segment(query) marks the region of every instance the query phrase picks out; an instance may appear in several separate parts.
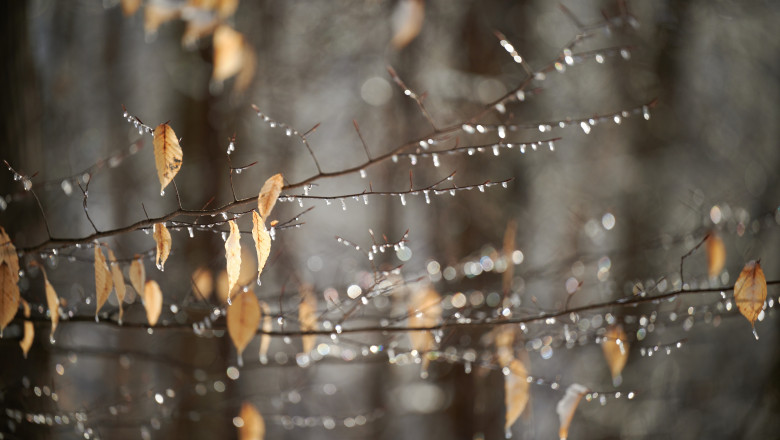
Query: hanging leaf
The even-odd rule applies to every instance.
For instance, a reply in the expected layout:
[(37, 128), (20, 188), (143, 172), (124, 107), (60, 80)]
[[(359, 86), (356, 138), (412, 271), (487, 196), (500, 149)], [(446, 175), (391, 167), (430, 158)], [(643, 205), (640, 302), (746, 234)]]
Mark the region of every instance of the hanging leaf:
[(161, 184), (161, 196), (165, 188), (173, 179), (180, 169), (182, 165), (183, 153), (178, 140), (174, 131), (169, 124), (164, 123), (157, 126), (154, 131), (154, 139), (153, 144), (154, 148), (155, 162), (159, 180)]
[(262, 314), (262, 332), (259, 350), (259, 359), (262, 364), (266, 364), (268, 361), (267, 355), (271, 340), (270, 332), (272, 329), (272, 317), (270, 313), (270, 309), (267, 303), (261, 301), (259, 302)]
[(3, 261), (0, 265), (0, 337), (2, 337), (3, 330), (14, 318), (18, 310), (20, 298), (19, 288), (17, 284), (18, 271), (14, 271), (9, 265), (7, 261)]
[(98, 314), (108, 298), (113, 286), (113, 281), (103, 253), (100, 245), (96, 243), (94, 254), (95, 285), (96, 287), (96, 306), (95, 319), (98, 320)]
[(146, 311), (148, 321), (151, 326), (155, 326), (161, 314), (163, 302), (163, 296), (160, 288), (157, 282), (153, 280), (149, 280), (145, 284), (143, 292), (143, 300)]
[(14, 278), (14, 282), (18, 282), (19, 278), (19, 263), (16, 249), (6, 231), (0, 226), (0, 263), (4, 262), (8, 264)]
[(54, 343), (54, 335), (59, 319), (59, 299), (55, 290), (49, 281), (45, 270), (41, 267), (44, 276), (46, 297), (47, 303), (49, 309), (52, 326), (50, 334), (50, 341)]
[[(24, 358), (26, 359), (29, 351), (33, 343), (34, 339), (34, 324), (28, 319), (24, 319), (24, 334), (22, 340), (20, 341), (20, 345), (23, 351)], [(30, 308), (28, 303), (24, 299), (20, 299), (22, 304), (25, 318), (30, 318)]]
[[(441, 301), (440, 295), (434, 290), (430, 288), (425, 288), (417, 291), (413, 294), (409, 308), (409, 328), (428, 328), (439, 324), (442, 312)], [(427, 371), (430, 359), (427, 353), (434, 349), (436, 345), (433, 335), (429, 329), (424, 331), (410, 331), (409, 334), (412, 348), (422, 355), (422, 360), (421, 377), (427, 377)]]
[(117, 297), (119, 308), (119, 315), (118, 322), (121, 326), (123, 318), (123, 304), (126, 293), (126, 287), (122, 273), (122, 271), (117, 262), (114, 254), (112, 250), (108, 248), (108, 254), (114, 289)]
[(611, 373), (613, 379), (613, 383), (616, 387), (622, 382), (621, 373), (627, 361), (629, 346), (626, 340), (626, 334), (621, 325), (613, 325), (608, 328), (602, 346), (603, 352)]
[(527, 371), (523, 363), (514, 358), (509, 364), (510, 374), (505, 376), (505, 393), (506, 419), (505, 428), (507, 432), (523, 412), (529, 400), (529, 389), (530, 385), (527, 379)]
[(284, 185), (282, 174), (276, 174), (267, 179), (262, 187), (258, 197), (258, 210), (263, 222), (267, 220), (275, 205)]
[(417, 37), (421, 30), (424, 22), (424, 0), (400, 0), (397, 4), (392, 16), (392, 21), (393, 37), (390, 44), (396, 49), (400, 49), (404, 47)]
[(735, 302), (739, 310), (751, 324), (754, 329), (754, 334), (758, 339), (754, 326), (756, 320), (763, 309), (767, 294), (767, 286), (765, 276), (761, 267), (758, 261), (752, 260), (745, 265), (738, 278), (735, 284), (734, 291)]
[(145, 281), (145, 268), (142, 260), (140, 256), (136, 255), (135, 258), (131, 264), (129, 270), (129, 277), (132, 285), (136, 292), (139, 296), (143, 296)]
[(229, 335), (237, 351), (238, 363), (239, 367), (243, 366), (242, 354), (244, 350), (254, 337), (260, 322), (260, 305), (253, 291), (239, 292), (235, 297), (232, 305), (227, 308), (227, 327)]
[(192, 276), (192, 283), (193, 289), (197, 296), (207, 300), (211, 297), (214, 289), (214, 282), (212, 272), (206, 267), (201, 266), (195, 270)]
[(257, 282), (260, 286), (260, 277), (269, 255), (271, 246), (271, 238), (264, 224), (263, 220), (257, 212), (258, 211), (252, 211), (253, 219), (253, 227), (252, 234), (256, 248), (258, 265)]
[(243, 34), (226, 25), (219, 25), (214, 32), (213, 44), (214, 48), (212, 82), (221, 86), (224, 81), (238, 74), (235, 86), (237, 90), (243, 90), (249, 85), (254, 74), (256, 59), (253, 50), (246, 40)]
[[(302, 300), (299, 306), (299, 315), (300, 329), (304, 332), (317, 330), (317, 317), (316, 313), (317, 305), (317, 301), (311, 285), (305, 284), (300, 287), (299, 293)], [(313, 348), (316, 341), (316, 335), (304, 335), (302, 338), (303, 354), (309, 354)]]
[(243, 423), (238, 429), (239, 436), (239, 440), (264, 440), (266, 429), (264, 419), (257, 409), (250, 402), (243, 402), (239, 415), (239, 416)]
[(509, 326), (501, 326), (495, 330), (495, 343), (498, 361), (499, 365), (503, 368), (509, 366), (514, 359), (514, 340), (515, 334), (513, 329)]
[(708, 263), (708, 273), (710, 278), (713, 278), (719, 275), (723, 270), (726, 260), (726, 250), (722, 239), (713, 232), (708, 237), (706, 241), (706, 251)]
[(559, 436), (561, 440), (565, 440), (568, 436), (568, 430), (577, 407), (583, 395), (589, 391), (585, 386), (575, 383), (568, 387), (564, 396), (557, 404), (556, 411), (559, 416), (560, 421)]
[(227, 265), (228, 283), (228, 304), (231, 304), (230, 296), (234, 288), (238, 284), (241, 266), (241, 257), (240, 232), (237, 225), (233, 219), (229, 221), (230, 232), (229, 236), (225, 243)]
[(153, 230), (153, 237), (156, 243), (156, 263), (157, 267), (160, 271), (164, 271), (164, 265), (169, 255), (172, 245), (172, 241), (170, 233), (164, 223), (155, 223)]

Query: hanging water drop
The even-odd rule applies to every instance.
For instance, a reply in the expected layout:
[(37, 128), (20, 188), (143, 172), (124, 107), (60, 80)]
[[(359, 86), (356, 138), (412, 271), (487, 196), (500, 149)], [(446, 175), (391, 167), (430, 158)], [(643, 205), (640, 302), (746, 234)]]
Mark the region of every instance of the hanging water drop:
[(494, 156), (499, 156), (500, 151), (500, 147), (499, 144), (494, 144), (492, 148)]
[(406, 205), (405, 195), (404, 194), (400, 194), (400, 199), (403, 206), (407, 206)]
[(435, 167), (439, 167), (440, 165), (439, 158), (438, 154), (434, 153), (433, 153), (431, 157), (432, 157), (433, 164)]
[(164, 196), (165, 195), (165, 191), (163, 190), (160, 191), (160, 196)]
[(194, 238), (194, 231), (193, 227), (188, 227), (187, 230), (190, 238)]
[(431, 203), (430, 199), (429, 190), (424, 190), (423, 192), (425, 196), (426, 203), (429, 204)]
[(344, 199), (339, 199), (341, 203), (342, 207), (342, 210), (345, 211), (346, 211), (347, 207)]
[(417, 159), (416, 155), (412, 154), (409, 155), (411, 165), (416, 165), (417, 161)]
[(585, 134), (589, 134), (591, 130), (591, 127), (587, 122), (583, 121), (580, 124), (581, 128)]
[(506, 136), (506, 130), (505, 126), (498, 126), (497, 130), (499, 138), (504, 139)]
[(646, 105), (642, 107), (643, 116), (645, 120), (649, 120), (650, 119), (650, 115), (648, 107)]
[(367, 177), (367, 173), (366, 173), (365, 169), (361, 169), (360, 172), (360, 176), (361, 178), (365, 178)]
[(462, 130), (467, 133), (472, 134), (476, 131), (475, 130), (473, 126), (467, 124), (463, 124), (462, 126)]

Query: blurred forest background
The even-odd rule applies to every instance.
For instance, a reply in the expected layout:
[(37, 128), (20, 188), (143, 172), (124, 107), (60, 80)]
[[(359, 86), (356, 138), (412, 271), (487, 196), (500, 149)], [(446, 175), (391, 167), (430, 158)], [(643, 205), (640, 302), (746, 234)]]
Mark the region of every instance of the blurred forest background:
[[(508, 222), (517, 222), (515, 247), (523, 253), (511, 284), (516, 307), (530, 314), (564, 309), (572, 283), (581, 285), (569, 304), (578, 306), (630, 296), (639, 284), (649, 292), (733, 284), (746, 261), (760, 258), (768, 280), (780, 279), (780, 70), (780, 5), (778, 1), (628, 1), (639, 27), (618, 26), (583, 43), (581, 50), (630, 45), (630, 55), (576, 65), (533, 82), (524, 102), (509, 104), (507, 114), (489, 113), (480, 122), (539, 123), (618, 112), (658, 100), (646, 122), (641, 116), (592, 126), (586, 134), (579, 126), (512, 132), (508, 139), (519, 142), (559, 137), (555, 151), (443, 156), (438, 168), (426, 157), (413, 166), (407, 157), (369, 168), (365, 180), (357, 174), (315, 182), (311, 195), (355, 194), (367, 189), (398, 191), (408, 189), (411, 169), (415, 187), (429, 185), (456, 170), (455, 183), (465, 185), (515, 178), (507, 187), (434, 196), (428, 205), (423, 197), (375, 197), (364, 203), (279, 203), (274, 216), (284, 222), (313, 205), (298, 228), (279, 232), (257, 296), (295, 309), (299, 283), (311, 283), (324, 310), (323, 292), (333, 289), (345, 301), (348, 285), (361, 285), (372, 270), (364, 256), (336, 242), (334, 236), (370, 246), (369, 230), (394, 242), (409, 229), (409, 252), (383, 256), (387, 268), (403, 263), (407, 280), (428, 274), (444, 298), (445, 316), (453, 313), (452, 296), (463, 291), (470, 301), (464, 313), (479, 320), (490, 292), (501, 292), (501, 275), (463, 265), (500, 251)], [(280, 171), (292, 183), (317, 173), (302, 143), (259, 119), (250, 105), (302, 132), (320, 123), (308, 139), (325, 172), (362, 164), (366, 157), (351, 120), (356, 120), (370, 152), (375, 156), (431, 132), (431, 125), (387, 73), (390, 64), (410, 89), (426, 94), (426, 106), (439, 127), (460, 123), (519, 85), (526, 75), (499, 44), (494, 31), (502, 32), (534, 69), (550, 62), (579, 30), (554, 1), (425, 1), (421, 33), (401, 49), (390, 45), (398, 1), (244, 1), (226, 21), (246, 38), (255, 60), (244, 90), (240, 78), (214, 83), (212, 37), (185, 41), (187, 20), (170, 19), (153, 32), (145, 31), (144, 8), (177, 6), (176, 0), (152, 1), (128, 17), (116, 1), (2, 1), (2, 136), (0, 158), (30, 176), (55, 236), (80, 237), (92, 233), (76, 182), (87, 167), (111, 156), (89, 178), (89, 213), (99, 230), (116, 228), (178, 208), (173, 187), (160, 197), (150, 140), (122, 118), (122, 105), (152, 127), (169, 120), (181, 140), (185, 161), (176, 181), (183, 206), (193, 209), (232, 200), (228, 167), (259, 162), (232, 178), (238, 197), (254, 196), (266, 178)], [(301, 342), (273, 339), (269, 365), (257, 362), (257, 339), (244, 354), (246, 364), (234, 381), (235, 352), (227, 337), (202, 338), (186, 328), (154, 330), (77, 321), (61, 324), (53, 346), (43, 325), (26, 361), (19, 350), (20, 326), (10, 326), (0, 344), (0, 438), (233, 438), (233, 419), (244, 399), (254, 403), (267, 420), (268, 438), (496, 439), (504, 437), (504, 391), (501, 371), (442, 360), (431, 362), (429, 378), (420, 379), (420, 365), (390, 365), (386, 355), (365, 352), (370, 344), (388, 344), (383, 334), (354, 335), (339, 358), (327, 355), (303, 369), (295, 360)], [(570, 438), (774, 438), (780, 430), (780, 323), (774, 308), (757, 324), (758, 342), (744, 319), (711, 294), (594, 313), (653, 317), (656, 329), (640, 341), (633, 335), (622, 384), (615, 389), (598, 343), (568, 346), (562, 328), (530, 334), (519, 345), (530, 374), (563, 384), (562, 390), (532, 385), (529, 406), (512, 430), (515, 439), (556, 438), (559, 420), (554, 408), (567, 384), (578, 382), (594, 390), (634, 390), (638, 397), (581, 403), (572, 423)], [(162, 322), (192, 323), (211, 310), (191, 300), (190, 275), (201, 265), (217, 274), (224, 266), (224, 245), (218, 234), (173, 232), (173, 252), (163, 274), (147, 263), (147, 274), (159, 281), (166, 298)], [(0, 173), (0, 222), (20, 249), (47, 239), (37, 203), (9, 173)], [(85, 299), (94, 293), (94, 277), (89, 259), (46, 258), (48, 277), (77, 316), (95, 314)], [(710, 231), (717, 231), (728, 248), (727, 267), (717, 279), (709, 279), (702, 249), (685, 260), (685, 286), (680, 278), (680, 259)], [(624, 14), (614, 1), (578, 1), (565, 4), (585, 25)], [(404, 309), (404, 295), (381, 300), (350, 318), (350, 324), (369, 324)], [(485, 328), (447, 333), (441, 346), (459, 352), (484, 350)], [(120, 259), (155, 248), (152, 238), (137, 231), (109, 241)], [(44, 305), (41, 275), (29, 267), (20, 282), (23, 298)], [(19, 422), (15, 412), (79, 415), (79, 424)], [(641, 348), (684, 340), (670, 355), (641, 356)], [(130, 294), (125, 321), (144, 322), (144, 310)], [(462, 145), (481, 145), (483, 137), (459, 132)], [(226, 148), (234, 133), (236, 149), (227, 163)], [(541, 357), (540, 345), (553, 347)]]

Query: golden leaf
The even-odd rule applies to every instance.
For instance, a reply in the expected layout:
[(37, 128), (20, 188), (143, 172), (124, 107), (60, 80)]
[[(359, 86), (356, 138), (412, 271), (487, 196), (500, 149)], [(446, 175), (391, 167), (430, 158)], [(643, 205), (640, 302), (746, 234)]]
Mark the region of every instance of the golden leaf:
[(144, 24), (145, 31), (147, 35), (152, 35), (156, 33), (160, 25), (176, 18), (180, 15), (180, 10), (178, 8), (147, 3), (145, 7)]
[(199, 296), (208, 301), (213, 292), (214, 286), (213, 274), (205, 267), (199, 267), (194, 272), (192, 276), (192, 283), (193, 289), (196, 293)]
[[(412, 296), (409, 308), (409, 328), (428, 328), (439, 324), (442, 312), (441, 301), (440, 295), (434, 290), (430, 288), (426, 288), (416, 291)], [(430, 330), (423, 331), (410, 331), (409, 334), (411, 342), (411, 347), (423, 356), (421, 372), (421, 377), (427, 377), (427, 370), (430, 360), (427, 353), (435, 348), (436, 345), (435, 340)]]
[(260, 191), (258, 198), (258, 211), (264, 222), (267, 220), (275, 205), (283, 187), (284, 183), (282, 174), (275, 174), (275, 175), (266, 180)]
[(144, 265), (140, 256), (136, 255), (133, 261), (130, 266), (129, 273), (129, 277), (132, 285), (138, 295), (142, 297), (143, 296), (145, 280), (145, 269)]
[(621, 373), (627, 361), (629, 353), (629, 346), (626, 340), (626, 334), (621, 325), (613, 325), (608, 328), (602, 347), (605, 358), (609, 366), (614, 385), (617, 386), (621, 383)]
[(585, 386), (575, 383), (568, 387), (564, 396), (557, 404), (556, 411), (559, 416), (560, 421), (559, 436), (561, 440), (565, 440), (568, 436), (568, 430), (577, 407), (583, 395), (589, 391)]
[(271, 238), (264, 224), (263, 220), (257, 212), (258, 211), (253, 211), (253, 226), (252, 235), (255, 243), (258, 263), (257, 282), (260, 286), (260, 276), (270, 253), (271, 245)]
[(503, 254), (506, 264), (506, 268), (502, 276), (503, 293), (507, 295), (511, 289), (514, 275), (514, 265), (512, 255), (515, 249), (516, 223), (515, 221), (509, 221), (504, 235), (503, 246)]
[(95, 281), (96, 291), (96, 307), (95, 318), (97, 322), (99, 311), (105, 303), (108, 298), (113, 286), (113, 281), (103, 253), (100, 245), (95, 245), (94, 258)]
[(182, 45), (187, 48), (195, 48), (197, 41), (212, 34), (218, 24), (217, 20), (197, 20), (193, 19), (188, 21), (184, 32), (182, 36)]
[(227, 18), (233, 15), (237, 9), (240, 0), (218, 0), (216, 6), (219, 18), (223, 19)]
[(118, 322), (121, 326), (123, 318), (123, 304), (126, 293), (126, 287), (123, 276), (122, 271), (117, 262), (114, 254), (112, 250), (108, 248), (108, 255), (115, 293), (117, 297), (119, 308), (119, 315)]
[(529, 400), (529, 389), (530, 385), (527, 379), (527, 370), (520, 360), (514, 359), (508, 365), (510, 370), (510, 374), (505, 376), (505, 394), (506, 416), (505, 429), (509, 430), (524, 410)]
[(713, 278), (719, 275), (723, 269), (726, 261), (726, 250), (722, 239), (713, 232), (708, 237), (706, 241), (706, 249), (708, 264), (708, 273), (710, 278)]
[(509, 366), (514, 359), (514, 349), (513, 347), (515, 334), (513, 329), (508, 326), (502, 326), (495, 330), (495, 343), (499, 365), (503, 368)]
[(121, 8), (125, 16), (131, 16), (135, 14), (139, 8), (141, 4), (141, 0), (121, 0)]
[(145, 284), (143, 292), (143, 301), (150, 327), (156, 325), (162, 311), (163, 297), (161, 290), (157, 282), (153, 280), (149, 280)]
[[(311, 285), (305, 284), (300, 287), (299, 293), (302, 300), (299, 306), (299, 316), (300, 328), (302, 332), (315, 331), (317, 328), (317, 317), (316, 313), (317, 305), (317, 301)], [(302, 338), (303, 353), (308, 354), (314, 347), (316, 340), (316, 335), (304, 335)]]
[[(744, 267), (737, 280), (734, 287), (734, 292), (735, 302), (740, 312), (746, 317), (753, 327), (757, 318), (763, 309), (767, 294), (767, 286), (765, 276), (759, 262), (753, 260), (748, 262)], [(754, 328), (754, 335), (757, 335)]]
[(262, 332), (259, 350), (259, 359), (262, 364), (266, 364), (268, 360), (267, 355), (271, 340), (271, 337), (269, 333), (272, 329), (272, 317), (270, 313), (270, 309), (267, 303), (261, 301), (259, 302), (262, 313)]
[(227, 308), (227, 317), (226, 317), (228, 333), (237, 351), (238, 365), (239, 367), (243, 366), (242, 354), (244, 350), (254, 337), (260, 322), (261, 313), (259, 303), (253, 291), (250, 290), (236, 295), (235, 300), (231, 306)]
[(244, 36), (239, 32), (227, 25), (220, 25), (214, 32), (213, 44), (214, 48), (212, 80), (220, 83), (240, 72), (244, 65), (245, 59), (245, 48), (246, 44)]
[[(20, 341), (20, 345), (23, 351), (24, 358), (26, 359), (28, 352), (32, 345), (34, 340), (34, 327), (33, 323), (29, 320), (24, 320), (24, 334), (22, 340)], [(27, 302), (23, 299), (20, 300), (22, 304), (24, 312), (24, 317), (29, 319), (30, 315), (30, 308)]]
[(157, 126), (154, 131), (154, 139), (153, 144), (154, 148), (155, 162), (159, 180), (161, 184), (161, 196), (166, 186), (171, 182), (182, 166), (183, 153), (174, 131), (169, 124), (164, 123)]
[(266, 428), (263, 417), (255, 407), (250, 402), (243, 402), (239, 415), (239, 416), (243, 423), (238, 429), (239, 436), (239, 440), (264, 440)]
[(227, 265), (228, 283), (228, 296), (227, 303), (231, 304), (230, 296), (239, 279), (241, 264), (240, 230), (234, 220), (229, 221), (230, 232), (229, 236), (225, 243)]
[(6, 232), (0, 225), (0, 263), (4, 262), (7, 263), (14, 277), (14, 282), (18, 282), (19, 278), (19, 263), (16, 249)]
[(42, 266), (45, 284), (45, 289), (47, 304), (49, 309), (52, 326), (50, 334), (50, 340), (54, 343), (54, 335), (59, 319), (59, 299), (55, 290), (49, 281), (46, 273)]
[(402, 0), (398, 2), (392, 16), (392, 21), (393, 37), (390, 44), (396, 49), (400, 49), (404, 47), (417, 37), (422, 28), (424, 20), (424, 0)]
[(19, 288), (17, 284), (18, 274), (18, 270), (14, 271), (9, 265), (7, 261), (0, 262), (0, 337), (2, 337), (3, 330), (14, 318), (18, 310), (20, 298)]
[(171, 249), (172, 241), (170, 233), (164, 223), (155, 223), (153, 230), (153, 237), (156, 243), (156, 265), (159, 270), (164, 271), (164, 265), (169, 255)]

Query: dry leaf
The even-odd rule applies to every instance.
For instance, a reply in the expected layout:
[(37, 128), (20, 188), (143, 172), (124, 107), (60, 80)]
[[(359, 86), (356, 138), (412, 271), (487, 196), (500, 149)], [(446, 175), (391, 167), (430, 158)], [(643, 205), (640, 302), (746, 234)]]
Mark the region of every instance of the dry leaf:
[(708, 273), (710, 278), (713, 278), (719, 275), (723, 269), (726, 261), (726, 250), (722, 239), (714, 233), (711, 233), (706, 241), (706, 249), (708, 264)]
[(257, 409), (251, 404), (247, 402), (243, 402), (239, 415), (243, 423), (238, 429), (239, 433), (239, 440), (264, 440), (266, 429), (264, 419)]
[(166, 122), (157, 126), (154, 131), (154, 139), (153, 143), (154, 149), (155, 162), (159, 180), (161, 184), (161, 195), (164, 194), (165, 187), (171, 182), (182, 166), (183, 153), (178, 140), (173, 129)]
[[(735, 302), (740, 312), (748, 319), (753, 327), (757, 318), (763, 309), (767, 294), (767, 286), (765, 276), (759, 262), (753, 260), (748, 262), (744, 267), (737, 280), (734, 287), (734, 292)], [(758, 338), (754, 327), (754, 335)]]
[(108, 255), (114, 288), (117, 297), (119, 308), (119, 315), (118, 322), (121, 326), (123, 318), (123, 304), (126, 293), (126, 287), (122, 273), (122, 271), (117, 262), (114, 254), (112, 250), (108, 248)]
[(197, 294), (199, 296), (206, 300), (208, 300), (213, 292), (214, 284), (213, 276), (210, 270), (206, 267), (199, 267), (194, 272), (192, 276), (192, 283), (193, 289)]
[(504, 260), (506, 263), (506, 268), (502, 276), (503, 291), (506, 296), (510, 292), (514, 275), (514, 266), (512, 256), (515, 249), (515, 243), (516, 229), (517, 225), (515, 221), (509, 221), (504, 235), (503, 246), (503, 252)]
[(523, 412), (529, 400), (529, 389), (530, 385), (527, 379), (527, 371), (524, 365), (518, 359), (513, 359), (509, 364), (510, 374), (505, 376), (505, 394), (506, 416), (505, 428), (507, 432)]
[(568, 429), (578, 405), (583, 395), (589, 391), (585, 386), (575, 383), (568, 387), (564, 396), (557, 404), (556, 411), (559, 416), (560, 420), (559, 436), (561, 440), (565, 440), (568, 436)]
[(284, 183), (282, 174), (275, 174), (275, 175), (266, 180), (258, 196), (258, 211), (263, 220), (266, 221), (273, 209), (282, 190)]
[(149, 280), (145, 284), (143, 292), (143, 301), (150, 327), (156, 325), (162, 311), (163, 297), (161, 290), (157, 282), (153, 280)]
[(95, 319), (98, 320), (98, 315), (99, 311), (103, 306), (108, 298), (113, 286), (113, 280), (100, 245), (95, 245), (94, 258), (95, 281), (96, 291), (96, 306)]
[(253, 227), (252, 234), (256, 248), (258, 266), (257, 279), (258, 286), (260, 284), (260, 276), (270, 253), (271, 243), (271, 238), (260, 215), (255, 211), (253, 211)]
[(231, 304), (230, 296), (234, 288), (238, 284), (241, 266), (241, 257), (240, 232), (238, 227), (234, 220), (229, 221), (230, 232), (229, 236), (225, 243), (227, 265), (228, 283), (228, 304)]
[(223, 19), (227, 18), (233, 15), (237, 9), (240, 0), (218, 0), (216, 5), (216, 9), (219, 17)]
[(509, 366), (514, 359), (514, 338), (515, 334), (513, 329), (508, 326), (502, 326), (495, 330), (495, 340), (498, 362), (502, 368)]
[[(305, 284), (300, 287), (299, 293), (302, 300), (299, 306), (299, 315), (300, 329), (304, 332), (317, 330), (317, 317), (316, 313), (317, 305), (317, 301), (311, 285)], [(316, 335), (306, 335), (302, 337), (303, 353), (308, 354), (314, 347), (316, 340)]]
[(270, 313), (270, 309), (267, 303), (261, 301), (259, 302), (262, 313), (262, 332), (259, 350), (259, 359), (262, 364), (266, 364), (268, 360), (267, 355), (271, 340), (270, 332), (272, 329), (272, 325), (273, 319)]
[(129, 270), (129, 277), (132, 285), (136, 292), (139, 296), (143, 296), (145, 281), (145, 269), (144, 265), (140, 256), (136, 255), (134, 260), (131, 264)]
[(400, 0), (392, 16), (392, 21), (393, 37), (390, 44), (396, 49), (400, 49), (404, 47), (417, 37), (422, 28), (424, 20), (424, 0)]
[[(33, 343), (34, 339), (34, 326), (31, 321), (26, 319), (24, 322), (24, 334), (22, 340), (20, 341), (20, 345), (23, 351), (24, 358), (26, 359), (29, 351)], [(22, 304), (25, 318), (30, 318), (30, 308), (27, 302), (23, 299), (20, 300)]]
[(602, 347), (605, 358), (609, 366), (613, 381), (613, 385), (618, 386), (621, 382), (621, 373), (627, 361), (629, 353), (629, 346), (626, 340), (626, 334), (621, 325), (613, 325), (608, 328)]
[(11, 240), (4, 229), (0, 226), (0, 263), (4, 262), (7, 263), (14, 277), (14, 282), (18, 282), (19, 278), (19, 263), (16, 249)]
[(54, 335), (59, 319), (59, 299), (56, 292), (48, 279), (48, 278), (46, 273), (42, 266), (45, 284), (45, 289), (47, 304), (49, 309), (52, 326), (50, 334), (50, 341), (54, 343)]
[[(440, 295), (434, 290), (430, 288), (426, 288), (417, 291), (413, 294), (409, 308), (409, 328), (427, 328), (439, 324), (442, 312), (441, 301)], [(427, 353), (435, 348), (436, 342), (430, 330), (423, 331), (410, 331), (409, 334), (411, 342), (411, 347), (423, 356), (421, 375), (423, 377), (427, 377), (427, 370), (430, 360)]]
[(174, 19), (180, 15), (180, 9), (174, 7), (162, 6), (151, 3), (147, 3), (145, 7), (144, 26), (147, 36), (154, 35), (161, 24)]
[(241, 33), (226, 25), (220, 25), (214, 32), (214, 37), (213, 41), (214, 49), (214, 55), (213, 59), (214, 65), (212, 76), (212, 80), (220, 83), (237, 74), (242, 68), (244, 64), (245, 48), (246, 44), (244, 36)]
[(170, 233), (164, 223), (155, 223), (153, 230), (153, 237), (156, 243), (156, 265), (159, 270), (164, 271), (164, 265), (169, 255), (171, 249), (172, 241)]
[(121, 6), (124, 16), (131, 16), (135, 14), (139, 8), (141, 4), (141, 0), (121, 0)]
[(14, 318), (18, 310), (20, 298), (19, 288), (17, 284), (18, 274), (18, 270), (14, 271), (9, 265), (7, 261), (3, 261), (0, 265), (0, 337), (2, 337), (3, 330)]
[(238, 363), (239, 367), (243, 366), (242, 354), (244, 350), (254, 337), (260, 322), (260, 305), (253, 291), (241, 292), (236, 296), (233, 304), (227, 308), (227, 327), (229, 335), (237, 351)]

